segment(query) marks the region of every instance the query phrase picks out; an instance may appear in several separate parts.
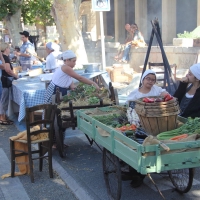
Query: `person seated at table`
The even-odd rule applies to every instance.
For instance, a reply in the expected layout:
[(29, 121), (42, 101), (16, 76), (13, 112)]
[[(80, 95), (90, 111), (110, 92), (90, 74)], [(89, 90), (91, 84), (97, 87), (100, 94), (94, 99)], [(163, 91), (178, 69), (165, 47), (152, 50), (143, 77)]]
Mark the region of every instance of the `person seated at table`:
[(126, 101), (128, 104), (128, 101), (133, 101), (144, 97), (153, 96), (164, 96), (169, 93), (168, 92), (160, 87), (155, 85), (156, 81), (156, 74), (153, 70), (147, 69), (143, 74), (141, 80), (142, 85), (141, 87), (134, 90), (127, 96), (127, 101)]
[(129, 42), (127, 42), (125, 48), (123, 52), (123, 55), (121, 60), (119, 60), (119, 62), (128, 63), (129, 59), (130, 60), (129, 56), (130, 50), (132, 46), (135, 47), (144, 47), (146, 44), (144, 40), (144, 37), (143, 37), (141, 32), (139, 30), (137, 24), (136, 25), (135, 23), (131, 25), (131, 28), (130, 28), (133, 35), (133, 39)]
[(9, 45), (5, 43), (2, 43), (0, 46), (2, 54), (3, 52), (3, 57), (5, 61), (5, 67), (2, 71), (1, 82), (2, 80), (2, 84), (3, 90), (2, 88), (2, 93), (0, 101), (0, 124), (3, 125), (12, 125), (13, 123), (13, 121), (9, 120), (6, 115), (6, 112), (8, 108), (9, 96), (9, 87), (11, 87), (12, 83), (11, 85), (7, 85), (9, 84), (8, 82), (10, 77), (18, 78), (18, 75), (14, 74), (15, 73), (11, 70), (13, 69), (9, 59), (10, 49)]
[(46, 59), (46, 66), (45, 68), (51, 72), (55, 72), (55, 71), (57, 68), (62, 66), (63, 65), (63, 61), (57, 59), (57, 56), (62, 53), (60, 50), (60, 46), (53, 42), (48, 42), (46, 45), (46, 51), (48, 55)]
[(45, 97), (45, 103), (51, 102), (51, 98), (53, 94), (56, 94), (56, 88), (59, 87), (59, 89), (63, 96), (66, 95), (68, 90), (73, 90), (75, 87), (74, 83), (72, 78), (76, 79), (80, 82), (82, 82), (91, 85), (93, 85), (97, 88), (95, 89), (99, 89), (99, 86), (94, 82), (76, 73), (73, 69), (76, 64), (76, 56), (73, 51), (69, 50), (68, 50), (57, 56), (57, 58), (64, 61), (64, 65), (63, 66), (58, 68), (54, 73), (52, 77), (52, 80), (49, 85), (46, 92)]
[(186, 118), (189, 117), (195, 118), (196, 117), (200, 117), (200, 102), (199, 104), (200, 98), (200, 63), (199, 63), (192, 65), (189, 69), (189, 71), (185, 78), (184, 76), (181, 81), (178, 88), (174, 94), (174, 98), (175, 96), (178, 100), (180, 107), (181, 112), (180, 115), (181, 116)]

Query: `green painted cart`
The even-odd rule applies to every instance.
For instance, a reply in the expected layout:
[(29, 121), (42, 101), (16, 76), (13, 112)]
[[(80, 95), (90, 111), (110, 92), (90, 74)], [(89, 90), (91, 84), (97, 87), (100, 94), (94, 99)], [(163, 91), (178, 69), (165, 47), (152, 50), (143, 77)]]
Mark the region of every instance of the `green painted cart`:
[[(86, 110), (79, 110), (77, 113), (77, 122), (78, 128), (86, 134), (98, 144), (103, 147), (103, 165), (104, 177), (110, 199), (120, 199), (121, 195), (121, 169), (119, 159), (123, 161), (136, 170), (140, 173), (146, 175), (151, 173), (155, 173), (168, 172), (170, 178), (177, 191), (181, 193), (185, 193), (189, 191), (192, 185), (194, 173), (194, 168), (200, 166), (200, 141), (182, 142), (167, 144), (170, 149), (168, 153), (158, 144), (156, 145), (144, 146), (125, 136), (113, 128), (107, 126), (96, 120), (88, 114), (91, 109)], [(108, 112), (112, 112), (113, 107), (104, 107), (98, 108), (102, 111)]]

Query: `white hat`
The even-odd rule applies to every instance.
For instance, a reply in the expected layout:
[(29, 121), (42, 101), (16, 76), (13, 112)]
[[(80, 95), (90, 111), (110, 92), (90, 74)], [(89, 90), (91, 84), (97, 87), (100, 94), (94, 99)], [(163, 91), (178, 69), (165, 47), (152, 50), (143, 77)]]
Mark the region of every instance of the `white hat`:
[(72, 59), (70, 58), (75, 58), (76, 56), (73, 51), (69, 50), (66, 51), (58, 55), (57, 59), (61, 60)]
[(190, 68), (190, 70), (195, 77), (199, 80), (200, 80), (200, 63), (199, 63), (192, 65)]
[(60, 47), (60, 46), (53, 42), (48, 42), (46, 45), (46, 47), (50, 50), (59, 51)]
[(156, 75), (155, 71), (154, 71), (150, 69), (146, 70), (143, 74), (141, 79), (141, 83), (142, 83), (144, 78), (149, 74), (154, 74), (156, 77)]

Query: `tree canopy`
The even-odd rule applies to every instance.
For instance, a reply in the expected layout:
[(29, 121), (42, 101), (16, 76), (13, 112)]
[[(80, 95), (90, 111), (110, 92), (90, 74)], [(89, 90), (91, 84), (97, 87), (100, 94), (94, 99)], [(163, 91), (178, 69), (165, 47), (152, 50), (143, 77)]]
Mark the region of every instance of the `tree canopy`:
[(51, 11), (52, 4), (52, 0), (24, 0), (24, 2), (22, 5), (22, 15), (24, 23), (25, 24), (31, 24), (36, 23), (46, 25), (52, 25), (54, 21), (50, 13)]
[(2, 20), (6, 17), (8, 17), (16, 13), (16, 12), (21, 6), (21, 0), (17, 1), (18, 0), (0, 0), (0, 9), (1, 7), (0, 16), (0, 20)]
[(0, 0), (0, 5), (1, 9), (0, 16), (0, 20), (6, 19), (5, 18), (14, 15), (17, 10), (21, 8), (22, 15), (24, 24), (30, 24), (37, 23), (47, 25), (52, 25), (54, 21), (51, 15), (50, 14), (52, 4), (52, 0)]

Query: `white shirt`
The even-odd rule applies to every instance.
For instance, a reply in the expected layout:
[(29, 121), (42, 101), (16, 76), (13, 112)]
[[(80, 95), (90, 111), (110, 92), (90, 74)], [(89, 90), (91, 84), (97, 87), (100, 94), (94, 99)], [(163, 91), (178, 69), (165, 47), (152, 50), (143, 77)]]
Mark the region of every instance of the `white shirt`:
[(155, 85), (153, 85), (150, 91), (151, 92), (145, 93), (146, 94), (140, 92), (139, 89), (136, 89), (133, 91), (128, 95), (126, 103), (131, 100), (132, 101), (134, 101), (140, 98), (151, 96), (160, 96), (162, 92), (164, 92), (167, 90), (160, 88), (162, 87), (159, 87)]
[(51, 70), (53, 71), (51, 72), (55, 72), (55, 69), (63, 65), (63, 61), (62, 60), (58, 60), (57, 57), (58, 55), (62, 53), (63, 52), (58, 51), (54, 51), (52, 52), (47, 56), (46, 61), (46, 69)]
[(54, 73), (52, 78), (52, 82), (56, 85), (60, 87), (67, 88), (71, 85), (73, 80), (71, 76), (70, 76), (64, 72), (62, 70), (60, 66)]

